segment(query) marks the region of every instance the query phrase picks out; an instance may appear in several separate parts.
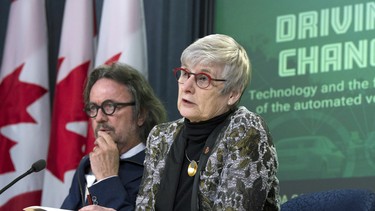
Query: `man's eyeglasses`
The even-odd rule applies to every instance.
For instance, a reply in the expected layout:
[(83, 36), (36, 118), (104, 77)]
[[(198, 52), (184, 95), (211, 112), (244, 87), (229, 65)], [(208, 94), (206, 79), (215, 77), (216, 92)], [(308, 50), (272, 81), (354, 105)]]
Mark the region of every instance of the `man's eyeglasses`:
[(192, 73), (188, 70), (184, 68), (175, 68), (173, 71), (178, 83), (182, 84), (186, 82), (190, 77), (192, 75), (194, 75), (195, 79), (195, 81), (198, 87), (203, 89), (208, 87), (211, 83), (211, 81), (227, 81), (224, 79), (217, 79), (213, 78), (209, 75), (203, 72), (197, 73)]
[(90, 103), (86, 106), (84, 110), (89, 117), (93, 118), (97, 116), (99, 108), (100, 109), (101, 109), (103, 113), (107, 115), (111, 115), (115, 112), (117, 108), (129, 106), (133, 106), (135, 105), (135, 101), (131, 102), (124, 103), (114, 102), (110, 100), (105, 100), (100, 106), (96, 104), (92, 103)]

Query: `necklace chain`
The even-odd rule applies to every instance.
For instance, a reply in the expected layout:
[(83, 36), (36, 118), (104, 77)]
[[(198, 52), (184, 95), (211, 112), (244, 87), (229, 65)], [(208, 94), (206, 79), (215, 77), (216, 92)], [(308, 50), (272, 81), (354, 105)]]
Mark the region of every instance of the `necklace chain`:
[[(187, 159), (189, 162), (192, 162), (192, 160), (189, 159), (188, 155), (187, 155), (187, 151), (185, 150), (185, 155)], [(199, 163), (199, 160), (195, 162)], [(193, 160), (194, 161), (194, 160)]]

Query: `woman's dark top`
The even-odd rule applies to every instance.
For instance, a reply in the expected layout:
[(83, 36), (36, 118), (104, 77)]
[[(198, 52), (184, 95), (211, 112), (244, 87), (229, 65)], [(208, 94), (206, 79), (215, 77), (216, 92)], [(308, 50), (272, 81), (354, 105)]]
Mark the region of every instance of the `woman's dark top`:
[[(194, 176), (190, 177), (187, 172), (188, 166), (191, 160), (198, 162), (204, 146), (208, 137), (215, 128), (227, 118), (231, 111), (229, 111), (223, 114), (206, 121), (195, 123), (191, 122), (187, 119), (185, 119), (184, 124), (184, 129), (181, 134), (186, 141), (185, 154), (181, 170), (175, 199), (174, 204), (174, 210), (179, 211), (191, 211), (191, 199)], [(188, 157), (190, 160), (189, 162)]]

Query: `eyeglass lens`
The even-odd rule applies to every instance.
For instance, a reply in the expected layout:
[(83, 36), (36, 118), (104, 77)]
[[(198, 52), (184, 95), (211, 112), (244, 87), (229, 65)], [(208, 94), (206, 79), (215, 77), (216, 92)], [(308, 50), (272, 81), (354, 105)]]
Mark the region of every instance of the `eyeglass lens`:
[(189, 79), (191, 75), (194, 75), (195, 77), (195, 81), (199, 88), (207, 88), (210, 84), (211, 80), (210, 76), (204, 73), (193, 73), (186, 71), (188, 70), (180, 69), (175, 69), (175, 74), (176, 78), (179, 83), (184, 83)]
[(119, 105), (120, 106), (126, 106), (135, 105), (135, 103), (134, 102), (126, 103), (116, 103), (110, 100), (105, 100), (100, 106), (93, 103), (90, 103), (86, 109), (85, 110), (88, 116), (93, 117), (91, 118), (96, 117), (99, 109), (102, 109), (103, 113), (107, 115), (111, 115), (115, 112)]

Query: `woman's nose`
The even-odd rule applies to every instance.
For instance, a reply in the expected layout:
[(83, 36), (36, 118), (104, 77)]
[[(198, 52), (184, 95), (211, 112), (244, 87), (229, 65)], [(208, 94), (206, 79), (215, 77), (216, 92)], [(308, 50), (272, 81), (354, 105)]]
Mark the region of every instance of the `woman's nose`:
[(196, 85), (195, 76), (191, 74), (189, 78), (185, 81), (184, 85), (188, 87), (190, 87), (194, 85), (195, 83)]

